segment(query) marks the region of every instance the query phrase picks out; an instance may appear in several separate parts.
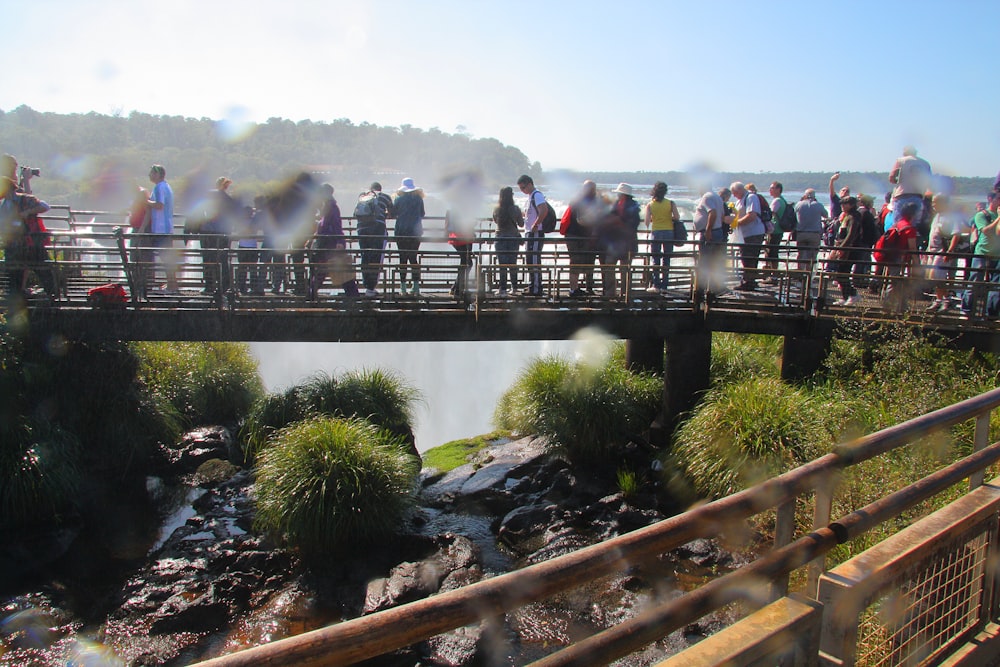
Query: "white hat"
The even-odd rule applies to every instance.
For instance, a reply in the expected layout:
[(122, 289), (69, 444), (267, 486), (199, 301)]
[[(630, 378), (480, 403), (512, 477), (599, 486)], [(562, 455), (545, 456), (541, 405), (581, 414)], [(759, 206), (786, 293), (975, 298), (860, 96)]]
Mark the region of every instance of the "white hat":
[(616, 193), (631, 196), (633, 195), (633, 190), (632, 186), (626, 183), (620, 183), (617, 188), (612, 192)]
[(401, 184), (400, 191), (405, 192), (410, 192), (414, 191), (418, 189), (415, 185), (413, 178), (408, 177), (403, 179)]

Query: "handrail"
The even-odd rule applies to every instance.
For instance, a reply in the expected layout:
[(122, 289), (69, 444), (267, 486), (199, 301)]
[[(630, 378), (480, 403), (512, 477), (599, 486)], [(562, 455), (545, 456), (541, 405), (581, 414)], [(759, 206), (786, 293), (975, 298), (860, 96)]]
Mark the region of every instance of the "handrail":
[[(560, 557), (418, 601), (200, 663), (206, 667), (228, 667), (259, 664), (346, 665), (398, 649), (449, 630), (492, 617), (570, 589), (592, 579), (616, 573), (627, 566), (644, 563), (662, 553), (697, 538), (719, 534), (721, 528), (780, 505), (815, 488), (818, 482), (845, 468), (1000, 406), (1000, 388), (839, 446), (836, 451), (752, 487), (652, 525)], [(886, 512), (900, 512), (925, 493), (936, 493), (947, 478), (966, 477), (997, 460), (1000, 448), (994, 444), (928, 477), (918, 493), (908, 487), (763, 557), (763, 564), (744, 567), (749, 576), (756, 572), (777, 576), (821, 556), (838, 543)], [(697, 610), (709, 602), (715, 592), (728, 586), (731, 578), (724, 583), (710, 583), (672, 603), (671, 615), (687, 596)], [(598, 664), (592, 651), (585, 662), (565, 664)]]

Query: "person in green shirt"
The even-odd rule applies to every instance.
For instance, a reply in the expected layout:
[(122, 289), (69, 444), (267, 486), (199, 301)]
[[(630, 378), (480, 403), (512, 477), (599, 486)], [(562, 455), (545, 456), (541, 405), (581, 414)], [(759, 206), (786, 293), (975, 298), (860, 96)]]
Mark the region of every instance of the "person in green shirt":
[[(971, 286), (963, 294), (961, 310), (962, 315), (968, 317), (975, 313), (976, 303), (985, 291), (985, 282), (1000, 283), (1000, 238), (998, 234), (1000, 199), (1000, 192), (993, 191), (989, 196), (989, 204), (986, 210), (978, 212), (972, 220), (974, 243), (970, 278)], [(987, 298), (986, 315), (994, 318), (1000, 315), (1000, 292), (991, 291)]]

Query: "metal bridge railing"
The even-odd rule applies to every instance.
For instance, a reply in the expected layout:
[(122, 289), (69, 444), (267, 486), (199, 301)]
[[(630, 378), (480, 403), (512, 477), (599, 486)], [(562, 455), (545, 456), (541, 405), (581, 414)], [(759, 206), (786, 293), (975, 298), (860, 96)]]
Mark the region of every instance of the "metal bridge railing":
[[(756, 271), (761, 287), (752, 293), (731, 291), (745, 271), (740, 265), (740, 246), (727, 246), (713, 264), (694, 242), (673, 249), (664, 290), (651, 289), (657, 256), (645, 231), (639, 234), (639, 248), (627, 266), (627, 284), (619, 283), (612, 298), (601, 281), (621, 271), (594, 261), (586, 267), (576, 266), (562, 236), (551, 236), (544, 242), (540, 267), (547, 298), (538, 305), (554, 302), (566, 306), (573, 272), (590, 274), (593, 282), (582, 281), (589, 302), (628, 304), (639, 301), (640, 307), (709, 309), (723, 303), (728, 308), (752, 308), (756, 311), (801, 312), (816, 316), (841, 316), (853, 310), (888, 316), (915, 312), (928, 323), (958, 316), (958, 303), (952, 298), (950, 312), (925, 313), (921, 300), (937, 288), (958, 295), (971, 288), (979, 297), (964, 328), (994, 327), (988, 305), (1000, 289), (983, 275), (970, 282), (968, 273), (957, 267), (943, 279), (931, 280), (916, 266), (907, 274), (879, 279), (870, 260), (860, 259), (850, 274), (833, 270), (843, 268), (823, 258), (801, 262), (798, 249), (792, 244), (778, 246), (774, 257), (761, 257)], [(41, 300), (29, 305), (60, 307), (86, 304), (87, 290), (105, 282), (119, 282), (127, 287), (133, 307), (252, 309), (257, 307), (345, 309), (348, 305), (339, 287), (328, 280), (313, 303), (305, 303), (305, 286), (291, 281), (280, 294), (273, 293), (274, 275), (308, 278), (316, 255), (309, 251), (280, 249), (273, 260), (263, 263), (236, 246), (241, 237), (230, 237), (229, 245), (214, 255), (200, 247), (207, 236), (172, 234), (171, 256), (179, 276), (179, 293), (164, 294), (151, 289), (165, 282), (164, 259), (153, 245), (154, 235), (122, 234), (109, 222), (81, 221), (82, 212), (67, 211), (60, 228), (52, 229), (45, 262), (5, 258), (4, 280), (21, 269), (44, 277), (43, 284), (55, 286), (49, 303)], [(449, 247), (443, 233), (430, 223), (418, 256), (426, 279), (420, 293), (436, 306), (447, 300), (459, 269), (458, 255)], [(476, 239), (471, 280), (473, 291), (455, 300), (500, 307), (500, 263), (490, 225), (483, 225)], [(382, 266), (379, 298), (400, 303), (399, 256), (389, 236)], [(860, 303), (850, 306), (837, 303), (840, 282), (850, 276), (860, 295)], [(358, 281), (361, 277), (362, 259), (357, 236), (349, 232), (348, 249)], [(531, 266), (526, 264), (522, 246), (517, 265), (519, 285), (525, 286)], [(214, 272), (222, 278), (206, 293), (206, 275)], [(881, 290), (890, 284), (898, 298), (886, 300)], [(251, 289), (248, 276), (258, 276), (257, 289)], [(261, 237), (246, 237), (259, 245)], [(7, 284), (7, 290), (25, 287)]]
[[(982, 471), (1000, 460), (1000, 443), (985, 446), (991, 412), (1000, 404), (998, 389), (836, 447), (835, 451), (800, 467), (745, 490), (627, 534), (560, 557), (428, 598), (202, 663), (212, 667), (243, 665), (348, 665), (396, 650), (433, 636), (474, 623), (493, 623), (504, 614), (602, 577), (651, 562), (660, 555), (697, 538), (715, 536), (761, 512), (790, 506), (796, 499), (826, 487), (828, 494), (816, 493), (817, 517), (828, 515), (838, 477), (842, 470), (969, 419), (976, 419), (976, 452), (833, 522), (819, 520), (813, 532), (795, 538), (791, 531), (778, 531), (776, 547), (745, 566), (554, 653), (535, 663), (536, 667), (561, 665), (600, 666), (624, 657), (722, 607), (737, 602), (754, 609), (782, 596), (789, 573), (813, 563), (822, 563), (827, 552), (967, 478), (975, 486)], [(976, 624), (982, 626), (982, 617), (996, 615), (995, 600)]]

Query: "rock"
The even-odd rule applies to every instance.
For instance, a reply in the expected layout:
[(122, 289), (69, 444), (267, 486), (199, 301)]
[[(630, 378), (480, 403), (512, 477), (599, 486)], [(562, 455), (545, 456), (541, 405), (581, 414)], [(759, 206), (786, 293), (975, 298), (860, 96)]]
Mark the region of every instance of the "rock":
[(165, 460), (166, 466), (163, 472), (168, 475), (178, 476), (195, 472), (198, 467), (210, 459), (229, 459), (233, 444), (233, 439), (228, 429), (223, 426), (210, 426), (196, 429), (186, 433), (179, 443), (173, 446), (161, 447), (161, 452)]
[(476, 550), (468, 538), (452, 534), (444, 534), (435, 540), (436, 552), (419, 562), (403, 562), (393, 568), (387, 577), (374, 580), (368, 584), (362, 613), (368, 614), (426, 597), (442, 590), (448, 590), (477, 581), (483, 576), (476, 560)]
[(517, 553), (524, 555), (544, 545), (543, 534), (559, 513), (558, 507), (552, 504), (523, 506), (513, 509), (504, 516), (500, 523), (497, 537), (503, 544)]
[(214, 458), (206, 461), (199, 466), (190, 480), (192, 484), (204, 487), (209, 487), (217, 485), (231, 478), (240, 469), (227, 461), (220, 459)]
[(188, 591), (177, 593), (164, 602), (153, 615), (150, 633), (161, 634), (177, 632), (193, 632), (197, 633), (213, 631), (228, 625), (229, 619), (229, 605), (216, 597), (214, 586), (209, 586), (207, 591), (201, 594), (194, 594)]

